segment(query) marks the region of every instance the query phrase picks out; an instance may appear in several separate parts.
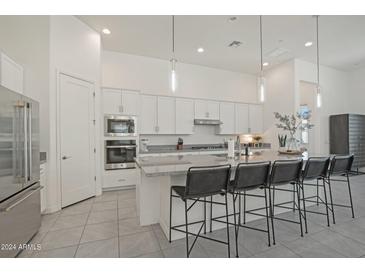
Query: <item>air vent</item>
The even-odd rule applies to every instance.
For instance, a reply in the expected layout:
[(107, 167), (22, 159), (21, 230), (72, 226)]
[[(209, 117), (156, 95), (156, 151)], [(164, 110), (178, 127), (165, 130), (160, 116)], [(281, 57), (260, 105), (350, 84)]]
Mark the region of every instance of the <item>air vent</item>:
[(266, 57), (275, 58), (283, 55), (289, 53), (289, 50), (288, 50), (284, 48), (276, 48), (270, 51), (265, 54)]
[(232, 47), (236, 48), (242, 45), (242, 42), (238, 41), (235, 41), (231, 42), (228, 46), (228, 47)]

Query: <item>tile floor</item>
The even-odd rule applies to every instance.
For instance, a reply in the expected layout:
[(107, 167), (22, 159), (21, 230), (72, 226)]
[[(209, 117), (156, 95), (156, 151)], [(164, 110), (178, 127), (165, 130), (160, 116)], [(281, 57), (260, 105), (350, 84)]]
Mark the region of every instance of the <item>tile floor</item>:
[[(139, 226), (136, 209), (135, 196), (135, 190), (126, 190), (122, 191), (105, 192), (102, 196), (90, 199), (64, 209), (60, 212), (43, 216), (42, 225), (37, 235), (32, 239), (31, 243), (41, 243), (42, 251), (22, 252), (18, 257), (42, 257), (49, 258), (56, 257), (60, 258), (77, 257), (139, 257), (148, 258), (177, 257), (185, 257), (185, 239), (177, 240), (170, 244), (158, 225), (143, 227)], [(365, 257), (365, 176), (351, 177), (356, 219), (351, 219), (350, 209), (335, 208), (337, 224), (327, 227), (325, 216), (308, 214), (308, 225), (309, 233), (300, 238), (298, 225), (275, 221), (275, 227), (277, 242), (275, 246), (268, 247), (265, 234), (251, 230), (244, 229), (240, 230), (239, 243), (240, 257), (338, 257)], [(190, 257), (227, 257), (227, 251), (226, 246), (203, 239), (198, 239)], [(335, 203), (347, 202), (346, 185), (333, 185)], [(211, 232), (211, 236), (225, 239), (225, 230)], [(250, 224), (261, 228), (265, 226), (264, 220), (259, 220)], [(289, 212), (281, 215), (286, 218), (296, 218), (295, 214)], [(231, 253), (234, 257), (234, 241), (232, 241)], [(231, 228), (231, 240), (235, 236)]]

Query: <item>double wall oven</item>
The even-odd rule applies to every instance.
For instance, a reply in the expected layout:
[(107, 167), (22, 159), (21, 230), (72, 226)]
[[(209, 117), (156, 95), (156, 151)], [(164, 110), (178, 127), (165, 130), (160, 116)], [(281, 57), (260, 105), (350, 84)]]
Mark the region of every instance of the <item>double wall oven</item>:
[(105, 170), (124, 169), (128, 169), (135, 168), (135, 160), (137, 149), (137, 120), (135, 116), (107, 115), (105, 115), (104, 120), (104, 134), (106, 138), (104, 143), (105, 149), (105, 162), (104, 164)]

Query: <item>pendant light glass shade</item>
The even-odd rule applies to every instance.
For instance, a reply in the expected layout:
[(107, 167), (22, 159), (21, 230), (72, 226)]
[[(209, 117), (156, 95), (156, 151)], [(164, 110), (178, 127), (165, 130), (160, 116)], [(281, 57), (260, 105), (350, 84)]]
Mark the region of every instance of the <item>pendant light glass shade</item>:
[(177, 80), (176, 63), (177, 63), (176, 59), (172, 59), (170, 61), (171, 65), (170, 80), (170, 84), (171, 90), (174, 94), (177, 89)]
[(258, 85), (257, 83), (258, 90), (258, 94), (259, 102), (263, 103), (264, 101), (265, 103), (266, 95), (266, 79), (262, 76), (261, 75), (258, 79)]
[(316, 92), (316, 104), (317, 108), (321, 108), (322, 104), (322, 98), (321, 89), (319, 85), (317, 85), (316, 90), (317, 94)]

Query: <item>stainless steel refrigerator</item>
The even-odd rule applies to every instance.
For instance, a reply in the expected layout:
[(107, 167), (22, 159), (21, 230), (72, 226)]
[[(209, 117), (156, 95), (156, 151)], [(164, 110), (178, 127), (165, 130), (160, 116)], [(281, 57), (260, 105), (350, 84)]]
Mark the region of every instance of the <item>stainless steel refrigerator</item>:
[(37, 232), (40, 226), (41, 221), (40, 200), (40, 188), (39, 135), (39, 103), (22, 95), (5, 88), (0, 85), (0, 242), (1, 246), (0, 253), (0, 257), (13, 257), (17, 255)]

